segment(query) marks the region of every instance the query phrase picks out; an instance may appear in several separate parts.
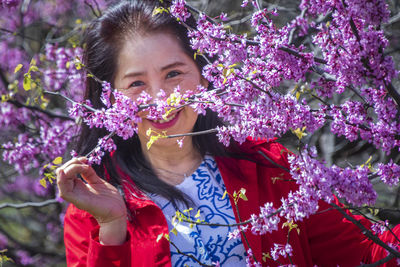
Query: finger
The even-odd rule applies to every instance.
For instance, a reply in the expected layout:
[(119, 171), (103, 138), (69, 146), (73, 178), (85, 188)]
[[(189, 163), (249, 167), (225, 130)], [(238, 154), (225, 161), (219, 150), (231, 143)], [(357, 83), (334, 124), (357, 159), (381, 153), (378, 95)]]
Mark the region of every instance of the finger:
[(57, 185), (59, 192), (60, 197), (67, 201), (71, 201), (73, 197), (71, 195), (74, 189), (76, 181), (80, 182), (82, 181), (78, 181), (76, 178), (72, 177), (66, 175), (63, 170), (59, 170), (58, 172), (57, 179)]
[(85, 171), (81, 173), (82, 178), (89, 184), (104, 183), (105, 183), (105, 181), (99, 177), (95, 171), (91, 166), (87, 165), (88, 167)]
[(100, 178), (96, 173), (92, 167), (86, 164), (82, 164), (74, 163), (65, 168), (64, 170), (65, 174), (69, 176), (76, 177), (79, 173), (83, 179), (89, 184), (93, 184), (104, 183), (105, 181)]
[(67, 167), (73, 164), (78, 163), (85, 163), (86, 165), (87, 161), (87, 158), (85, 157), (77, 157), (73, 158), (65, 163), (61, 166), (59, 168), (65, 169)]

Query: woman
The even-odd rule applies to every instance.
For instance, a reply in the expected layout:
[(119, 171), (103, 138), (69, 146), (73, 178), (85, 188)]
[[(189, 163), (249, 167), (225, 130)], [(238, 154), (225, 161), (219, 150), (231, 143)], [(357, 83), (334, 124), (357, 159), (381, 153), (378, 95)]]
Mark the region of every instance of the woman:
[[(282, 229), (261, 236), (248, 233), (240, 239), (229, 240), (228, 234), (237, 228), (231, 227), (190, 226), (184, 223), (175, 224), (171, 219), (176, 210), (182, 210), (193, 207), (192, 218), (198, 210), (201, 219), (214, 223), (232, 224), (259, 213), (259, 206), (272, 201), (276, 208), (280, 206), (280, 199), (296, 189), (295, 182), (289, 182), (289, 174), (266, 161), (258, 154), (260, 150), (278, 164), (288, 167), (285, 149), (277, 143), (264, 141), (248, 141), (240, 147), (233, 144), (226, 150), (213, 135), (185, 137), (182, 148), (172, 138), (156, 141), (148, 151), (146, 130), (165, 131), (169, 134), (186, 133), (213, 128), (221, 124), (215, 113), (209, 112), (204, 116), (198, 115), (188, 106), (171, 113), (165, 120), (149, 120), (144, 112), (137, 136), (125, 141), (116, 137), (117, 151), (104, 158), (101, 167), (88, 167), (86, 158), (74, 158), (57, 170), (58, 187), (62, 198), (72, 203), (69, 207), (65, 217), (65, 241), (68, 266), (197, 266), (200, 262), (210, 265), (218, 263), (224, 266), (244, 266), (246, 251), (250, 247), (255, 257), (259, 262), (270, 266), (293, 263), (299, 266), (311, 266), (315, 264), (326, 266), (354, 266), (363, 261), (374, 261), (385, 256), (384, 251), (367, 240), (353, 224), (344, 220), (337, 210), (323, 211), (331, 207), (321, 202), (321, 212), (298, 224), (299, 232)], [(201, 76), (201, 70), (205, 63), (199, 56), (195, 62), (185, 28), (164, 12), (156, 15), (152, 12), (160, 2), (137, 0), (121, 2), (91, 24), (86, 36), (85, 65), (94, 75), (102, 80), (111, 81), (113, 86), (134, 100), (144, 91), (155, 97), (161, 88), (170, 94), (177, 85), (184, 90), (196, 91), (198, 85), (209, 86), (208, 81)], [(98, 138), (106, 135), (102, 129), (87, 129), (84, 125), (79, 144), (80, 154), (87, 154), (96, 144)], [(269, 252), (275, 243), (285, 244), (289, 238), (293, 252), (291, 257), (281, 258), (276, 262), (267, 257), (262, 258), (263, 252)], [(95, 108), (103, 107), (100, 99), (101, 85), (92, 79), (88, 79), (85, 97), (91, 100)], [(239, 201), (236, 209), (231, 199), (223, 198), (224, 191), (237, 192), (242, 188), (246, 188), (248, 201)], [(169, 234), (171, 243), (165, 238), (161, 238), (175, 227), (180, 232), (176, 235)], [(287, 178), (273, 182), (273, 177)], [(194, 26), (194, 22), (190, 19), (185, 23)], [(87, 183), (77, 178), (79, 174)], [(388, 234), (387, 241), (393, 241)]]

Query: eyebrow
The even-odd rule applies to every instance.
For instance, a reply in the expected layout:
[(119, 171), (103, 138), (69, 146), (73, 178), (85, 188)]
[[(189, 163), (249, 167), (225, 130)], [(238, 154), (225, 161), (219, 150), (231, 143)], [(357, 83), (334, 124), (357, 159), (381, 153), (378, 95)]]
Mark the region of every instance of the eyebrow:
[[(185, 66), (186, 64), (182, 62), (178, 61), (172, 63), (162, 67), (162, 68), (159, 70), (164, 71), (168, 69), (176, 67)], [(135, 77), (140, 76), (145, 74), (145, 72), (131, 72), (124, 75), (123, 79), (129, 77)]]
[(172, 63), (165, 66), (161, 68), (161, 71), (163, 71), (171, 68), (178, 67), (186, 65), (185, 63), (178, 61), (173, 63)]

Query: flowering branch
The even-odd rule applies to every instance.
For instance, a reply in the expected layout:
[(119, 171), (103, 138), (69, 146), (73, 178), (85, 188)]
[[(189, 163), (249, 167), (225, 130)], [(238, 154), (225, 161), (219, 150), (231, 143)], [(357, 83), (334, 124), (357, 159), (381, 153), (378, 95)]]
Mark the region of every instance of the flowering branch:
[(360, 222), (351, 216), (346, 213), (343, 209), (334, 203), (333, 202), (329, 204), (340, 212), (343, 216), (354, 224), (359, 228), (360, 228), (364, 235), (368, 237), (372, 241), (385, 249), (395, 257), (400, 258), (400, 252), (396, 250), (389, 246), (385, 243), (378, 237), (375, 235)]

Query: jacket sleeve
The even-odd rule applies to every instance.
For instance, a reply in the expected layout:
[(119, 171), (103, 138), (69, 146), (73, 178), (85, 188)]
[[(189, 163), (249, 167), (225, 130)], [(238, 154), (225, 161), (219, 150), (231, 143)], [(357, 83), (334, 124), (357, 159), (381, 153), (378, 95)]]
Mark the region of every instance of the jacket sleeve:
[(66, 249), (66, 258), (68, 267), (95, 267), (130, 266), (130, 258), (131, 256), (129, 230), (127, 240), (122, 245), (114, 246), (108, 246), (100, 244), (98, 239), (99, 227), (96, 220), (89, 214), (81, 210), (70, 204), (67, 210), (64, 221), (64, 241)]
[[(396, 250), (399, 251), (399, 241), (398, 241), (400, 237), (400, 225), (396, 225), (392, 230), (392, 234), (390, 231), (386, 231), (386, 232), (379, 236), (381, 240)], [(366, 262), (369, 263), (373, 263), (384, 258), (388, 256), (388, 252), (382, 247), (374, 243), (370, 247), (368, 255), (366, 255)], [(400, 266), (400, 261), (397, 257), (397, 259), (393, 259), (386, 263), (379, 266)]]
[[(363, 263), (373, 263), (384, 258), (388, 255), (385, 249), (367, 238), (357, 226), (352, 222), (346, 219), (341, 213), (334, 209), (327, 203), (320, 201), (320, 207), (319, 211), (306, 220), (306, 226), (308, 239), (312, 255), (313, 262), (319, 266), (336, 266), (336, 264), (343, 266), (357, 266)], [(396, 244), (396, 238), (390, 232), (386, 232), (378, 237), (384, 242)], [(351, 216), (357, 220), (369, 230), (371, 226), (371, 222), (362, 216), (356, 216), (346, 212)], [(398, 266), (395, 259), (378, 266)], [(398, 226), (393, 229), (393, 233), (397, 236), (400, 236), (400, 228)], [(335, 199), (336, 204), (341, 206), (337, 199)], [(335, 261), (335, 265), (331, 264)]]

